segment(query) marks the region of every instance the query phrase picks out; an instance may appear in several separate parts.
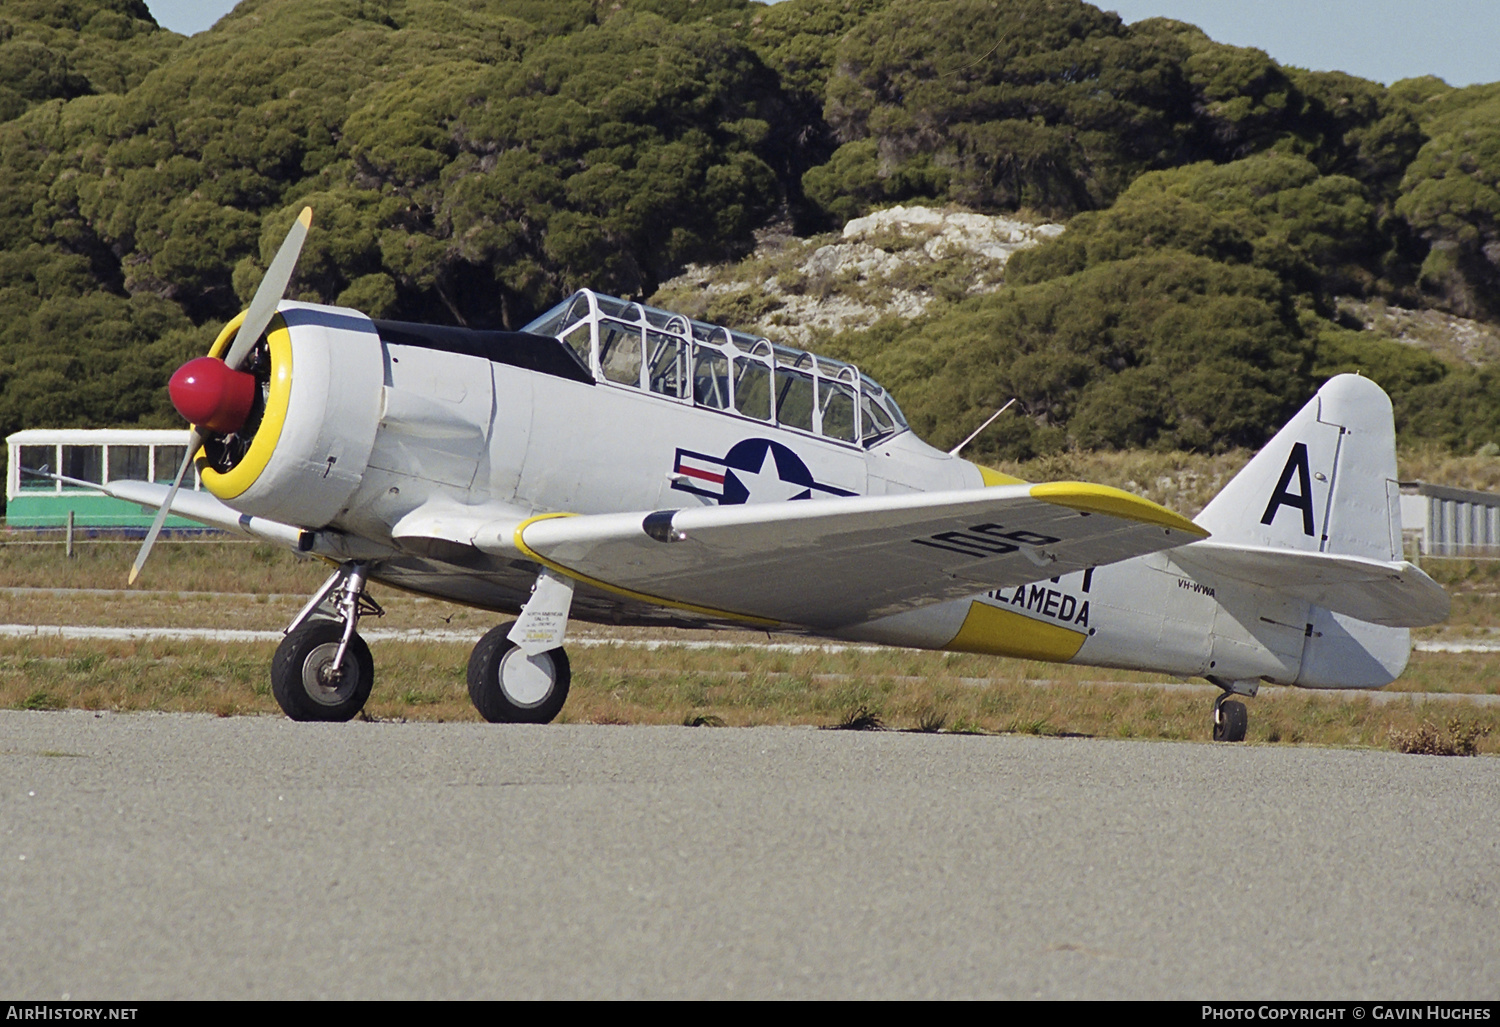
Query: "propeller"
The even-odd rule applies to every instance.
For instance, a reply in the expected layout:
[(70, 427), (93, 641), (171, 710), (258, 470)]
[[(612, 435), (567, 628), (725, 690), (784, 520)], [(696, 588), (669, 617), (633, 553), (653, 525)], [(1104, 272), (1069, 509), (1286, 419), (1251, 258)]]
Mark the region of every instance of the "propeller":
[[(171, 388), (174, 405), (193, 423), (185, 455), (170, 489), (152, 523), (128, 576), (128, 584), (135, 583), (163, 526), (178, 491), (205, 437), (197, 423), (211, 430), (233, 430), (242, 424), (251, 404), (246, 399), (244, 380), (250, 377), (237, 370), (275, 314), (294, 271), (312, 219), (311, 207), (304, 208), (287, 234), (250, 303), (242, 323), (222, 363), (222, 370), (204, 365), (220, 363), (212, 358), (199, 358), (183, 366), (173, 377)], [(253, 401), (253, 390), (247, 399)]]

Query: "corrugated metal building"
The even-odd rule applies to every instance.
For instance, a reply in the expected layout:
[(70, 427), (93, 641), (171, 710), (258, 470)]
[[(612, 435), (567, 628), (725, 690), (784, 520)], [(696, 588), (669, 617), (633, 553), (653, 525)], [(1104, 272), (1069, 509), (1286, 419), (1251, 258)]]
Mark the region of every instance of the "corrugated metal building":
[(1401, 482), (1400, 487), (1403, 534), (1408, 541), (1408, 551), (1413, 542), (1419, 555), (1429, 556), (1500, 558), (1500, 494), (1455, 488), (1421, 482)]

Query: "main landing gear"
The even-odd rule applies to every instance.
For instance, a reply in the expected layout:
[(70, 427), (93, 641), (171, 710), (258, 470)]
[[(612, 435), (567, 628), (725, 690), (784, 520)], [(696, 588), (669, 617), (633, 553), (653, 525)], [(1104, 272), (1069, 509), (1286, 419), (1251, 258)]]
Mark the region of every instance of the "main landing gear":
[(273, 659), (271, 674), (273, 695), (287, 716), (298, 721), (347, 721), (357, 715), (368, 699), (373, 683), (373, 660), (367, 645), (356, 633), (345, 642), (341, 626), (335, 622), (321, 620), (305, 624), (287, 636), (279, 646)]
[(483, 718), (492, 723), (548, 723), (560, 712), (567, 698), (571, 675), (569, 660), (564, 649), (559, 647), (529, 656), (509, 636), (513, 625), (505, 624), (490, 630), (475, 647), (468, 664), (467, 679), (471, 700)]
[(1212, 720), (1212, 736), (1214, 741), (1240, 742), (1245, 739), (1248, 723), (1248, 712), (1244, 703), (1229, 698), (1233, 695), (1255, 696), (1258, 690), (1258, 680), (1228, 680), (1210, 676), (1207, 680), (1224, 690), (1214, 701)]
[(573, 583), (545, 569), (540, 572), (517, 622), (494, 628), (481, 639), (470, 657), (467, 674), (470, 697), (482, 717), (492, 723), (548, 723), (559, 713), (567, 697), (571, 674), (568, 657), (561, 645), (573, 596)]
[[(373, 685), (373, 661), (368, 646), (356, 631), (361, 616), (385, 613), (365, 591), (369, 566), (355, 561), (336, 570), (293, 620), (274, 656), (271, 669), (272, 692), (285, 715), (296, 721), (347, 721), (357, 716), (367, 702)], [(571, 598), (571, 587), (551, 579), (540, 583), (517, 624), (506, 623), (489, 631), (473, 649), (466, 676), (470, 697), (481, 716), (491, 723), (549, 723), (566, 702), (571, 676), (569, 660), (560, 643)]]
[[(365, 591), (367, 565), (357, 562), (341, 566), (303, 608), (288, 629), (273, 658), (271, 672), (273, 694), (286, 716), (299, 721), (349, 721), (363, 709), (373, 685), (373, 661), (368, 647), (355, 630), (361, 615), (383, 616), (383, 610)], [(313, 619), (313, 614), (331, 597), (336, 619)]]

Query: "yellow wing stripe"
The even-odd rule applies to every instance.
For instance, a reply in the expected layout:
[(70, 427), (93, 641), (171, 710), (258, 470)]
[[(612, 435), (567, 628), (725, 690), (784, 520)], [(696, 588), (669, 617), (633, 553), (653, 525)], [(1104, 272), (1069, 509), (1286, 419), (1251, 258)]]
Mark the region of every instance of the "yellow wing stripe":
[[(241, 495), (251, 487), (270, 462), (285, 424), (289, 408), (292, 371), (292, 350), (289, 332), (283, 318), (278, 314), (271, 320), (267, 335), (272, 366), (269, 389), (262, 418), (247, 452), (237, 465), (227, 472), (221, 473), (208, 466), (202, 448), (196, 456), (204, 488), (219, 499), (227, 501)], [(245, 316), (243, 312), (225, 326), (209, 352), (209, 356), (220, 356), (226, 351)]]
[(1182, 516), (1158, 504), (1113, 487), (1079, 482), (1055, 482), (1034, 485), (1029, 492), (1033, 498), (1090, 513), (1097, 513), (1159, 526), (1206, 538), (1209, 532)]
[(562, 517), (579, 516), (572, 513), (559, 512), (537, 515), (524, 521), (515, 528), (513, 538), (516, 548), (538, 563), (573, 579), (604, 591), (655, 605), (692, 612), (714, 617), (731, 619), (766, 628), (779, 627), (782, 622), (755, 616), (686, 603), (655, 596), (605, 582), (562, 565), (540, 554), (526, 544), (523, 537), (526, 528), (538, 521)]
[(1065, 663), (1075, 656), (1082, 646), (1087, 635), (1078, 631), (1036, 620), (1015, 612), (975, 601), (971, 602), (969, 611), (960, 630), (946, 646), (945, 650)]

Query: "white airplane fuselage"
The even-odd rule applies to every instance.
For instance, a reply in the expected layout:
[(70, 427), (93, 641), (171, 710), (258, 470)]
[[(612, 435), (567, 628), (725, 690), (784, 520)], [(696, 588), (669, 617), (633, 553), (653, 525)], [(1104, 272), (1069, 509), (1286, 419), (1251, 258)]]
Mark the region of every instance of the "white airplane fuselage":
[[(478, 714), (492, 723), (550, 723), (564, 708), (572, 676), (565, 641), (569, 616), (603, 623), (763, 629), (1206, 677), (1221, 689), (1212, 717), (1215, 740), (1243, 741), (1249, 716), (1234, 694), (1254, 695), (1261, 679), (1314, 687), (1382, 686), (1405, 667), (1410, 628), (1447, 617), (1448, 595), (1402, 556), (1392, 406), (1378, 386), (1350, 374), (1331, 378), (1194, 521), (1123, 490), (1080, 482), (1024, 483), (935, 450), (915, 437), (891, 394), (852, 365), (669, 311), (581, 290), (515, 333), (374, 320), (355, 310), (284, 300), (313, 217), (305, 207), (288, 231), (244, 313), (225, 327), (208, 355), (183, 363), (168, 383), (173, 407), (194, 426), (173, 483), (106, 481), (104, 493), (158, 508), (128, 577), (140, 575), (169, 512), (321, 557), (337, 568), (291, 621), (270, 663), (271, 692), (286, 715), (297, 721), (348, 721), (362, 711), (374, 685), (374, 656), (356, 629), (362, 616), (380, 612), (369, 581), (518, 616), (477, 640), (465, 673)], [(204, 492), (180, 489), (195, 462)]]
[[(721, 504), (972, 489), (1016, 481), (940, 451), (903, 429), (864, 443), (831, 438), (608, 378), (599, 372), (558, 373), (401, 338), (352, 310), (283, 303), (281, 335), (292, 368), (278, 440), (230, 504), (243, 513), (289, 523), (323, 525), (336, 555), (372, 560), (371, 578), (420, 593), (513, 613), (525, 604), (538, 567), (471, 527), (476, 518), (504, 526), (535, 515), (683, 509)], [(976, 577), (973, 597), (834, 628), (782, 623), (781, 629), (926, 649), (966, 651), (1245, 682), (1264, 680), (1310, 687), (1379, 687), (1401, 674), (1409, 651), (1408, 631), (1358, 621), (1287, 594), (1185, 566), (1189, 547), (1057, 576), (1020, 586), (992, 588)], [(573, 615), (602, 622), (735, 626), (733, 611), (715, 617), (585, 580), (574, 598)], [(925, 542), (961, 551), (984, 542), (960, 536)], [(1272, 509), (1285, 523), (1301, 511)]]

